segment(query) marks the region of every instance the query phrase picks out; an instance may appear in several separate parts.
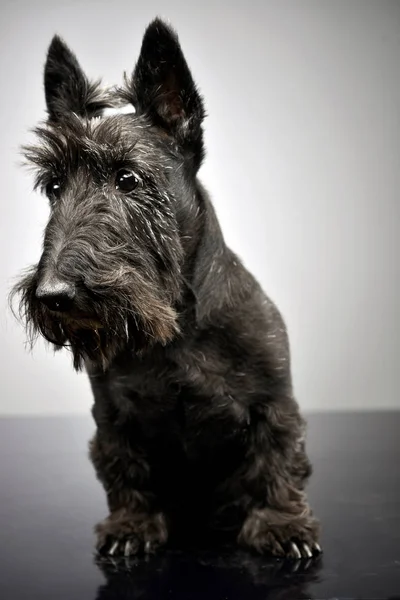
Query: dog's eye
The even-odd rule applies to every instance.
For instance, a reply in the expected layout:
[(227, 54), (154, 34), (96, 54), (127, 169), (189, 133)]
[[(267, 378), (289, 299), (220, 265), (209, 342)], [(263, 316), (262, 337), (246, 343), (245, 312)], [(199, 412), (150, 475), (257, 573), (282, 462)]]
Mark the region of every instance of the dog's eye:
[(45, 190), (46, 194), (49, 199), (59, 198), (61, 191), (61, 185), (59, 180), (57, 179), (53, 179), (53, 180), (49, 182), (46, 186)]
[(124, 192), (130, 192), (134, 190), (137, 186), (139, 182), (138, 178), (136, 177), (134, 173), (128, 170), (122, 169), (117, 172), (115, 183), (116, 189), (120, 190)]

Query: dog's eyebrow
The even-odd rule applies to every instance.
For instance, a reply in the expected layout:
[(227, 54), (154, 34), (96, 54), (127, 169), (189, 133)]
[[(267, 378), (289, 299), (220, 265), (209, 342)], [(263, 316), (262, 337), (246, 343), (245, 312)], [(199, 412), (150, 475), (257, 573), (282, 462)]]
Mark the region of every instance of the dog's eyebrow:
[(65, 119), (61, 124), (51, 124), (45, 123), (35, 128), (33, 132), (40, 141), (36, 144), (22, 146), (23, 155), (27, 163), (43, 172), (64, 172), (67, 166), (72, 169), (79, 165), (81, 160), (90, 162), (91, 159), (99, 164), (112, 166), (117, 163), (123, 162), (130, 158), (137, 141), (128, 138), (124, 133), (126, 124), (122, 122), (121, 118), (115, 115), (110, 115), (106, 118), (92, 119), (83, 119), (73, 116), (69, 119)]

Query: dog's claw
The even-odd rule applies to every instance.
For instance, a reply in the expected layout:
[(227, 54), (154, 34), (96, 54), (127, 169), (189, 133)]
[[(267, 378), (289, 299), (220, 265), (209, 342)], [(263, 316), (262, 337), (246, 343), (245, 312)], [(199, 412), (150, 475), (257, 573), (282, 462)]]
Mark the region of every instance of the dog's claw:
[(310, 558), (312, 557), (312, 553), (309, 547), (306, 543), (303, 543), (303, 549), (306, 554), (308, 558)]
[(301, 553), (299, 549), (295, 543), (293, 542), (291, 543), (292, 549), (297, 559), (301, 559), (302, 557)]
[(144, 549), (145, 553), (147, 554), (151, 553), (152, 550), (151, 543), (150, 541), (146, 541)]
[(128, 540), (125, 545), (124, 554), (125, 558), (126, 557), (130, 556), (132, 548), (132, 545), (130, 540)]
[(118, 547), (119, 543), (117, 540), (111, 547), (108, 553), (108, 554), (112, 556), (116, 551)]
[(281, 544), (277, 541), (276, 540), (275, 544), (278, 556), (282, 556), (281, 557), (285, 556), (285, 553), (283, 548)]
[(322, 550), (319, 544), (315, 542), (314, 545), (315, 550), (319, 553), (322, 553)]

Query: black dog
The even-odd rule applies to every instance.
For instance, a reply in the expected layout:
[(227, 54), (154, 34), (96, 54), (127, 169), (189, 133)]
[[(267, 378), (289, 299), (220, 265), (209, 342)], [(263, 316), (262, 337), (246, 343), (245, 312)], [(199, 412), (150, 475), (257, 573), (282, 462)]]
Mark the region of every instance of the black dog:
[[(73, 54), (57, 36), (50, 45), (45, 70), (45, 92), (49, 119), (37, 129), (39, 145), (25, 148), (25, 156), (38, 170), (36, 185), (44, 189), (52, 205), (40, 261), (13, 291), (21, 294), (21, 311), (32, 339), (39, 333), (57, 348), (68, 346), (72, 352), (75, 369), (86, 368), (95, 398), (93, 413), (98, 429), (89, 451), (98, 476), (105, 488), (111, 515), (96, 527), (99, 549), (111, 554), (151, 552), (175, 535), (192, 536), (213, 531), (235, 536), (240, 544), (258, 551), (297, 558), (319, 553), (318, 524), (307, 503), (304, 487), (311, 470), (304, 448), (304, 424), (293, 396), (287, 333), (279, 311), (225, 243), (213, 207), (196, 176), (204, 155), (202, 128), (204, 108), (174, 31), (157, 19), (147, 28), (136, 68), (123, 89), (104, 90), (87, 79)], [(134, 106), (134, 115), (119, 107)]]

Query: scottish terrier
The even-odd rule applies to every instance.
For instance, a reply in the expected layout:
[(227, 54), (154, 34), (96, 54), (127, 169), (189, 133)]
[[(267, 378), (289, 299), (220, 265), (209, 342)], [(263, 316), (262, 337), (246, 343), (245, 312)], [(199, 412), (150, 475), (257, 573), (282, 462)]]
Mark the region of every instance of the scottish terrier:
[(145, 31), (138, 62), (122, 87), (105, 89), (87, 78), (71, 50), (55, 35), (48, 50), (44, 79), (48, 117), (35, 131), (39, 143), (24, 148), (25, 157), (36, 170), (36, 185), (46, 193), (51, 207), (40, 260), (13, 290), (20, 295), (19, 307), (32, 343), (40, 333), (55, 349), (70, 348), (75, 369), (86, 369), (94, 395), (93, 415), (97, 432), (90, 444), (90, 456), (107, 496), (110, 515), (96, 527), (98, 551), (113, 555), (151, 553), (172, 540), (222, 535), (258, 552), (299, 559), (319, 554), (319, 525), (308, 504), (304, 488), (312, 469), (305, 451), (305, 425), (293, 394), (287, 329), (276, 306), (225, 243), (213, 206), (197, 175), (204, 156), (203, 135), (204, 106), (181, 49), (176, 32), (158, 18)]

